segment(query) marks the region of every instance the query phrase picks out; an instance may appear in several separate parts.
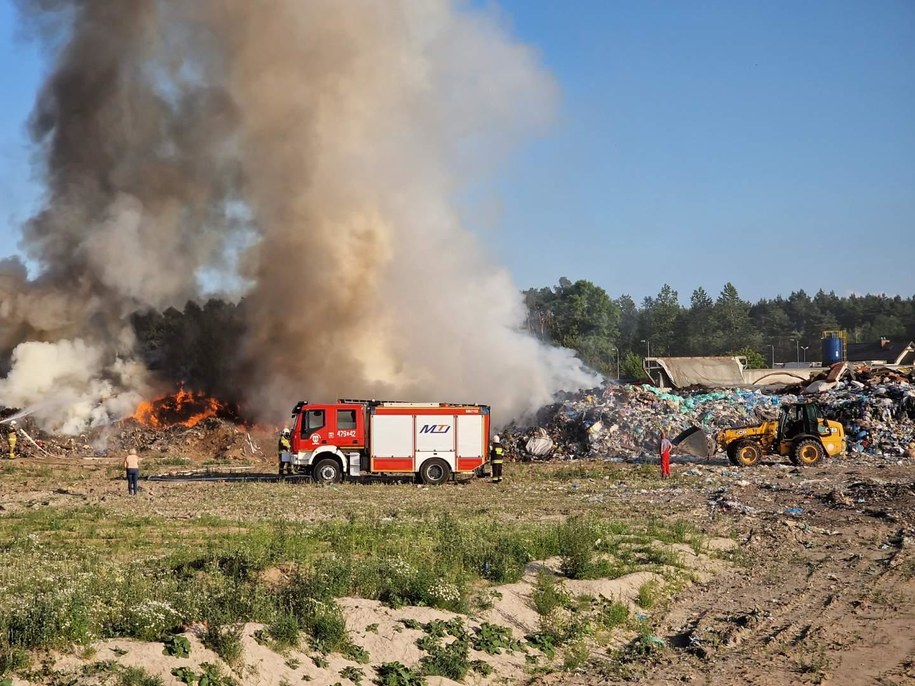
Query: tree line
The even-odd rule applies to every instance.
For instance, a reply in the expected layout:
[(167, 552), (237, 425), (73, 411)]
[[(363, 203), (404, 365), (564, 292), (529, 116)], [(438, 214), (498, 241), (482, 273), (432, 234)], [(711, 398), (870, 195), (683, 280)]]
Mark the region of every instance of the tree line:
[(574, 349), (585, 363), (604, 374), (629, 378), (643, 377), (642, 360), (649, 352), (653, 356), (699, 356), (737, 354), (746, 356), (751, 367), (766, 367), (772, 362), (821, 361), (821, 332), (829, 330), (846, 330), (849, 342), (873, 342), (881, 338), (915, 340), (915, 297), (876, 295), (852, 295), (844, 297), (820, 290), (812, 298), (803, 290), (792, 292), (787, 298), (780, 296), (751, 303), (741, 298), (734, 284), (727, 282), (715, 299), (700, 286), (692, 292), (688, 305), (681, 304), (677, 291), (665, 283), (656, 296), (645, 297), (639, 306), (627, 293), (612, 299), (605, 290), (586, 280), (571, 281), (563, 276), (557, 286), (524, 290), (528, 331), (541, 340)]
[[(700, 287), (693, 291), (688, 305), (681, 305), (677, 291), (665, 284), (655, 296), (644, 298), (639, 306), (629, 294), (613, 298), (590, 281), (562, 278), (556, 286), (523, 291), (528, 313), (524, 324), (530, 333), (544, 342), (573, 349), (588, 366), (610, 377), (641, 378), (642, 360), (650, 348), (651, 356), (744, 354), (752, 367), (768, 366), (774, 353), (776, 362), (794, 361), (802, 355), (809, 361), (821, 360), (820, 336), (823, 330), (844, 329), (850, 342), (873, 342), (884, 336), (893, 340), (915, 340), (915, 299), (872, 295), (842, 297), (822, 291), (810, 298), (802, 289), (785, 298), (763, 299), (753, 304), (741, 299), (736, 288), (728, 282), (715, 299)], [(229, 401), (237, 400), (240, 379), (247, 377), (240, 354), (245, 330), (245, 300), (238, 304), (212, 299), (202, 305), (189, 301), (182, 311), (173, 308), (136, 314), (131, 318), (141, 354), (149, 368), (168, 381), (187, 383), (191, 387)]]

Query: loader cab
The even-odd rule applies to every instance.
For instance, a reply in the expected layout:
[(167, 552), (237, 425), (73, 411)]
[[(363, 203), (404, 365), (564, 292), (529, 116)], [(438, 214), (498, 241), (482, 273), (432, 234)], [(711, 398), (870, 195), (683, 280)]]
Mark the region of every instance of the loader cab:
[(782, 406), (778, 429), (778, 441), (791, 440), (801, 435), (828, 435), (830, 431), (827, 423), (820, 415), (818, 406), (812, 402)]

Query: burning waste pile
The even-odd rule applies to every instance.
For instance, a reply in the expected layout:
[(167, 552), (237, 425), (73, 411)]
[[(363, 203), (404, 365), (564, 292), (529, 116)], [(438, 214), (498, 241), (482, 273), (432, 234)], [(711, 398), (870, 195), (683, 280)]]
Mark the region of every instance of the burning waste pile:
[(245, 425), (236, 407), (200, 393), (188, 391), (182, 388), (175, 393), (140, 403), (133, 416), (100, 427), (90, 428), (75, 436), (45, 431), (33, 417), (10, 413), (10, 409), (2, 410), (5, 416), (0, 422), (8, 427), (16, 416), (16, 432), (26, 440), (20, 443), (16, 454), (20, 457), (100, 457), (113, 454), (121, 455), (131, 447), (144, 453), (163, 454), (184, 457), (191, 456), (221, 460), (266, 457), (258, 442), (263, 434), (276, 432), (272, 427)]
[(529, 425), (512, 424), (503, 434), (513, 454), (524, 460), (595, 458), (619, 458), (656, 454), (660, 431), (665, 431), (672, 437), (692, 426), (702, 427), (710, 437), (723, 428), (754, 424), (777, 417), (781, 404), (813, 399), (818, 403), (825, 417), (842, 422), (845, 428), (849, 455), (862, 454), (915, 458), (915, 385), (912, 374), (861, 368), (849, 380), (837, 382), (821, 393), (805, 395), (800, 387), (786, 388), (780, 392), (740, 389), (704, 389), (667, 392), (654, 387), (611, 384), (575, 394), (560, 394), (556, 403), (543, 407)]

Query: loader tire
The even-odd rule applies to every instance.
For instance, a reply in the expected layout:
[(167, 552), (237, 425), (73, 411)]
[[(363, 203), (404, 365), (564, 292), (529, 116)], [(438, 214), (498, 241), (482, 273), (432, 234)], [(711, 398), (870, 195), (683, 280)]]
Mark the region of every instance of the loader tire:
[(743, 467), (752, 466), (759, 462), (762, 455), (761, 447), (756, 442), (749, 440), (741, 440), (734, 443), (734, 451), (736, 464)]
[(729, 461), (732, 465), (738, 466), (736, 450), (737, 447), (736, 442), (733, 442), (727, 446), (726, 450), (726, 454)]
[(312, 468), (312, 479), (315, 483), (324, 484), (339, 483), (342, 479), (342, 470), (339, 463), (335, 459), (329, 458), (325, 458), (318, 461)]
[(802, 466), (813, 466), (819, 463), (823, 458), (825, 452), (822, 445), (818, 440), (812, 438), (808, 438), (797, 441), (794, 446), (791, 456), (791, 460), (796, 464)]
[(450, 479), (451, 471), (449, 465), (443, 460), (436, 458), (423, 461), (419, 471), (419, 479), (423, 484), (430, 485), (439, 485)]

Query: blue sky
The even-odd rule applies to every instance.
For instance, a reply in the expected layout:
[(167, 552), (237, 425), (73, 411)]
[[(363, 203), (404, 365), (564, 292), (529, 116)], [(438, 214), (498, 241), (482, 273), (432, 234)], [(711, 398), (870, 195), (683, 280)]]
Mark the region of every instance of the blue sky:
[[(498, 7), (513, 36), (535, 47), (563, 93), (557, 121), (547, 133), (518, 152), (482, 194), (488, 205), (494, 197), (500, 210), (492, 224), (476, 227), (485, 237), (495, 260), (508, 266), (520, 287), (552, 285), (562, 276), (591, 279), (615, 296), (625, 292), (640, 300), (670, 282), (685, 305), (697, 285), (715, 294), (730, 280), (745, 298), (771, 297), (798, 289), (914, 295), (915, 287), (915, 3), (910, 0), (709, 0), (703, 1), (477, 0), (476, 4)], [(0, 156), (0, 255), (15, 253), (17, 223), (27, 216), (40, 192), (32, 177), (24, 126), (43, 70), (35, 48), (19, 36), (11, 0), (0, 0)]]

